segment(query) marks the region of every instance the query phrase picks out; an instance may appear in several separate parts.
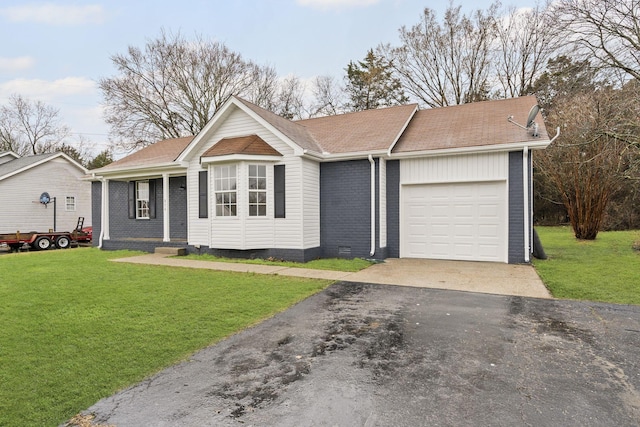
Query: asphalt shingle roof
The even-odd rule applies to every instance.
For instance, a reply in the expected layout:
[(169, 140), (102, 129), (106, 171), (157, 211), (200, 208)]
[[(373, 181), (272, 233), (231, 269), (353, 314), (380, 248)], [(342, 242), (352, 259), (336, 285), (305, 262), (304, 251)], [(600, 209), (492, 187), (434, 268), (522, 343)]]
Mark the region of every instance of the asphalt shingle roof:
[(108, 171), (120, 169), (125, 169), (128, 167), (149, 166), (173, 162), (188, 145), (194, 139), (193, 135), (188, 137), (176, 138), (159, 141), (99, 169), (101, 171)]
[[(393, 154), (496, 145), (544, 141), (549, 139), (540, 113), (536, 118), (539, 128), (539, 135), (535, 136), (507, 120), (512, 115), (515, 121), (525, 124), (530, 108), (538, 103), (534, 95), (517, 98), (480, 102), (418, 111), (415, 104), (295, 121), (288, 120), (240, 98), (236, 99), (263, 120), (303, 149), (318, 154), (329, 155), (386, 151), (393, 146)], [(195, 137), (191, 136), (160, 141), (100, 169), (101, 172), (170, 163), (176, 160)], [(253, 149), (259, 154), (281, 155), (255, 134), (249, 137), (227, 138), (212, 147), (204, 156), (231, 154), (246, 154)]]
[(536, 120), (539, 125), (539, 136), (534, 138), (529, 131), (523, 129), (508, 121), (508, 116), (513, 116), (516, 122), (525, 124), (531, 107), (537, 104), (537, 100), (533, 95), (524, 97), (492, 101), (486, 101), (454, 106), (430, 109), (418, 111), (392, 151), (394, 153), (492, 145), (543, 140), (549, 139), (541, 116), (539, 112)]
[(238, 154), (258, 155), (281, 156), (283, 155), (281, 154), (258, 136), (256, 135), (251, 135), (247, 136), (230, 138), (225, 138), (221, 140), (204, 153), (203, 153), (202, 157), (211, 157)]
[(39, 162), (48, 158), (56, 155), (58, 153), (48, 153), (44, 154), (41, 154), (21, 157), (10, 161), (5, 163), (0, 164), (0, 179), (15, 172)]
[(324, 153), (336, 154), (353, 153), (372, 151), (387, 150), (397, 139), (417, 108), (416, 104), (343, 114), (303, 120), (295, 122), (308, 130), (318, 143)]

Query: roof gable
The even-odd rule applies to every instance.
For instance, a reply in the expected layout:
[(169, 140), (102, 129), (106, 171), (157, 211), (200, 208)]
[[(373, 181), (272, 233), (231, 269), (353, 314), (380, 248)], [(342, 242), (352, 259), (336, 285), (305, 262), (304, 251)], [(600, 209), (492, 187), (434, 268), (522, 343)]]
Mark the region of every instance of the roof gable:
[(313, 139), (304, 128), (291, 121), (277, 115), (240, 98), (232, 96), (214, 115), (207, 125), (198, 134), (178, 158), (177, 161), (186, 161), (191, 159), (197, 147), (204, 143), (212, 132), (223, 123), (226, 117), (236, 108), (240, 109), (282, 140), (283, 142), (291, 147), (297, 155), (301, 155), (308, 151), (312, 151), (320, 153), (320, 149)]
[(28, 170), (36, 167), (39, 165), (57, 158), (62, 158), (69, 162), (73, 166), (86, 173), (88, 170), (63, 152), (56, 152), (54, 153), (49, 153), (27, 156), (17, 158), (8, 162), (0, 164), (0, 181)]

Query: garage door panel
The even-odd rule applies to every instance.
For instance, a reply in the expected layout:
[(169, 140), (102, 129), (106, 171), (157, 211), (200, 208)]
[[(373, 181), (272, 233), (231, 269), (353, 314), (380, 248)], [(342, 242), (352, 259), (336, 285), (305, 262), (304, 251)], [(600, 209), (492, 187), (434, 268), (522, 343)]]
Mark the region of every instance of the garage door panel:
[(493, 181), (492, 182), (409, 185), (403, 186), (402, 195), (403, 214), (402, 219), (401, 256), (410, 257), (445, 259), (476, 260), (506, 262), (507, 247), (506, 218), (506, 181)]

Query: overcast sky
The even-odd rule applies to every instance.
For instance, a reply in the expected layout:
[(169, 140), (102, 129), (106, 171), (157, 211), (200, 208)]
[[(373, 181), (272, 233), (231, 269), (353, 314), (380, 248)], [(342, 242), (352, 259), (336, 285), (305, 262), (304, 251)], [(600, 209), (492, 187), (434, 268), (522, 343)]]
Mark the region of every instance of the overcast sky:
[[(180, 33), (190, 38), (196, 34), (224, 42), (230, 49), (259, 64), (273, 66), (281, 77), (293, 74), (305, 80), (321, 75), (332, 75), (341, 79), (348, 61), (363, 59), (367, 50), (381, 43), (398, 44), (398, 29), (403, 25), (410, 26), (419, 22), (421, 11), (426, 7), (433, 8), (440, 17), (449, 4), (448, 0), (199, 0), (55, 0), (45, 1), (1, 0), (0, 8), (0, 104), (5, 104), (11, 94), (19, 94), (33, 100), (41, 100), (59, 109), (61, 119), (76, 135), (81, 134), (95, 145), (94, 154), (106, 148), (108, 128), (102, 119), (101, 95), (96, 82), (99, 78), (115, 76), (110, 56), (125, 52), (128, 46), (143, 47), (147, 40), (156, 38), (162, 29)], [(458, 0), (454, 4), (461, 5), (465, 11), (488, 7), (492, 0)], [(505, 4), (521, 7), (534, 7), (535, 0), (504, 0)]]

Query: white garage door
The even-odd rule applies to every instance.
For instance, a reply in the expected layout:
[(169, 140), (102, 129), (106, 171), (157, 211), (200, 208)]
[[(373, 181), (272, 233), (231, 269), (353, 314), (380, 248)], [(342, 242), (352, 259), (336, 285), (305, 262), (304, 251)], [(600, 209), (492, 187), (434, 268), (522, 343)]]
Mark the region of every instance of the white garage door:
[(421, 258), (507, 262), (507, 240), (506, 181), (492, 181), (491, 182), (406, 185), (402, 187), (401, 249), (400, 256), (410, 258)]

